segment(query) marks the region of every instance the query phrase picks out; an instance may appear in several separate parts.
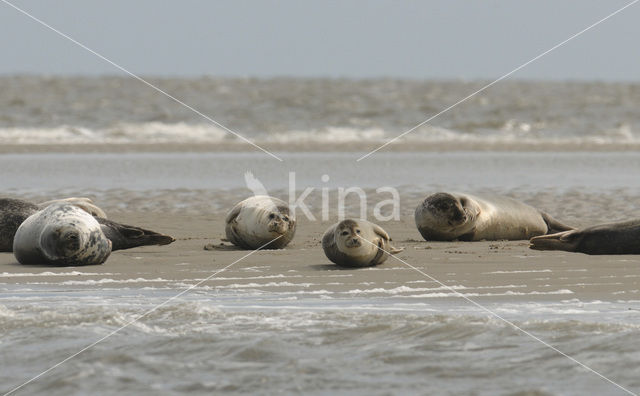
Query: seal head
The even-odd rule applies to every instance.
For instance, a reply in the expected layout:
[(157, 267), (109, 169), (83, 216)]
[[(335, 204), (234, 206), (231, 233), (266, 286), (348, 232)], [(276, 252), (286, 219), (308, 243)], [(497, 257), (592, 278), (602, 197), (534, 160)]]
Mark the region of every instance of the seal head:
[(466, 240), (465, 236), (470, 234), (474, 231), (476, 219), (480, 213), (480, 208), (473, 201), (463, 197), (457, 197), (452, 194), (441, 192), (429, 196), (416, 208), (415, 215), (415, 222), (422, 236), (427, 240), (450, 240), (455, 239)]
[(360, 220), (346, 219), (332, 226), (325, 232), (322, 242), (323, 249), (327, 258), (336, 264), (349, 267), (365, 267), (377, 265), (382, 263), (388, 258), (389, 254), (394, 254), (403, 251), (390, 245), (391, 239), (387, 233), (379, 226), (364, 220)]

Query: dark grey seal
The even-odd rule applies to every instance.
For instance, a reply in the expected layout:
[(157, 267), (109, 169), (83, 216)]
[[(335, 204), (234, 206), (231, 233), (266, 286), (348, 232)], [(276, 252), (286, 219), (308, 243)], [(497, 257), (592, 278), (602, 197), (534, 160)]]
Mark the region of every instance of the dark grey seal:
[(104, 234), (112, 243), (112, 250), (119, 250), (148, 245), (165, 245), (176, 241), (173, 237), (137, 227), (118, 223), (104, 218), (104, 212), (90, 203), (90, 200), (83, 198), (73, 198), (51, 201), (41, 204), (35, 204), (22, 200), (6, 198), (0, 198), (0, 252), (12, 252), (14, 236), (18, 228), (28, 217), (42, 209), (44, 204), (57, 203), (68, 203), (96, 216), (96, 220), (100, 225)]
[(438, 241), (450, 241), (454, 240), (467, 241), (492, 240), (520, 240), (529, 239), (535, 236), (565, 231), (574, 229), (561, 223), (542, 211), (519, 201), (506, 197), (497, 195), (483, 196), (476, 196), (468, 194), (440, 192), (426, 197), (422, 203), (415, 209), (415, 222), (418, 229), (425, 240)]
[(531, 239), (530, 249), (541, 250), (559, 250), (573, 252), (579, 252), (594, 255), (607, 255), (640, 254), (640, 220), (633, 220), (624, 222), (604, 224), (594, 226), (582, 229), (535, 237)]

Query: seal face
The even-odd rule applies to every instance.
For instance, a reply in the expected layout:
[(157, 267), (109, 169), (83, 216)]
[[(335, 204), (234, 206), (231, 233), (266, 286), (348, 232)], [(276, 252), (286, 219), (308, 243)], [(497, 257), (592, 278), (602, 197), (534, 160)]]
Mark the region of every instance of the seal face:
[(536, 237), (532, 238), (530, 242), (530, 248), (537, 250), (557, 250), (586, 253), (592, 255), (601, 255), (608, 254), (612, 255), (629, 254), (640, 254), (640, 220), (632, 220), (632, 221), (604, 224), (593, 226), (578, 230), (574, 230)]
[(514, 240), (529, 239), (535, 236), (573, 229), (554, 219), (550, 216), (528, 205), (513, 199), (499, 195), (482, 197), (467, 194), (440, 192), (426, 197), (422, 203), (415, 209), (415, 223), (424, 240), (445, 241), (458, 240), (467, 241), (490, 240)]
[(111, 242), (107, 239), (102, 231), (98, 222), (90, 214), (75, 206), (63, 203), (55, 203), (31, 215), (21, 224), (15, 235), (13, 246), (14, 255), (21, 264), (39, 264), (61, 266), (79, 266), (101, 264), (107, 259), (111, 252)]
[(296, 221), (288, 205), (283, 201), (273, 197), (263, 195), (261, 196), (254, 196), (244, 200), (234, 206), (227, 216), (225, 231), (227, 239), (235, 245), (244, 249), (257, 249), (268, 243), (263, 249), (280, 249), (286, 246), (294, 237), (296, 226)]
[(353, 267), (363, 267), (374, 266), (382, 263), (388, 258), (389, 254), (394, 254), (404, 250), (395, 248), (390, 245), (391, 239), (387, 233), (379, 226), (364, 220), (345, 219), (329, 228), (325, 233), (322, 240), (322, 245), (326, 256), (334, 263), (342, 266)]

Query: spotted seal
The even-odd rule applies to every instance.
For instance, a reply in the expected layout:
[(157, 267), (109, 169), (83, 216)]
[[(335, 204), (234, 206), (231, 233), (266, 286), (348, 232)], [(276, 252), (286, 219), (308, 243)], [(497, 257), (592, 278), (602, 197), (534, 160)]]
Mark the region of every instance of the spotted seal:
[(244, 200), (235, 205), (227, 215), (225, 231), (227, 239), (235, 245), (244, 249), (256, 249), (262, 247), (266, 249), (280, 249), (286, 246), (294, 237), (296, 226), (296, 220), (288, 205), (280, 199), (264, 195), (258, 195)]
[(107, 219), (104, 211), (87, 198), (68, 198), (49, 201), (37, 204), (22, 200), (7, 198), (0, 198), (0, 252), (12, 252), (14, 236), (19, 226), (30, 216), (54, 203), (63, 203), (75, 206), (93, 215), (101, 226), (103, 232), (112, 242), (112, 251), (148, 245), (165, 245), (176, 241), (173, 237), (138, 227), (118, 223)]
[(603, 255), (640, 254), (640, 220), (631, 220), (631, 221), (603, 224), (575, 230), (535, 237), (530, 240), (530, 248), (537, 250), (559, 250), (584, 253), (592, 255)]
[(365, 220), (346, 219), (331, 226), (325, 233), (322, 239), (322, 246), (326, 256), (334, 263), (341, 266), (352, 267), (365, 267), (374, 266), (382, 263), (388, 258), (389, 254), (394, 254), (403, 251), (390, 245), (391, 239), (387, 232), (377, 225)]
[(504, 196), (494, 195), (481, 197), (468, 194), (440, 192), (426, 197), (422, 203), (415, 209), (415, 222), (418, 229), (425, 240), (438, 241), (447, 241), (456, 240), (467, 241), (490, 240), (518, 240), (529, 239), (535, 236), (574, 229), (557, 221), (547, 214), (522, 202)]
[(100, 225), (93, 216), (78, 207), (64, 203), (54, 203), (28, 217), (19, 227), (15, 235), (13, 245), (13, 251), (16, 258), (21, 264), (36, 264), (58, 266), (81, 266), (103, 264), (111, 253), (112, 244), (102, 231)]

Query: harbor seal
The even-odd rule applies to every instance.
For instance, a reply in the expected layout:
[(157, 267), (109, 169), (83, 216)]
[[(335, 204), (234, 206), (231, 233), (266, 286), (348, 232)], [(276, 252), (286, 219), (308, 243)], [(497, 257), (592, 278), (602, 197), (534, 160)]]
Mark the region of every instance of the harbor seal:
[(426, 197), (422, 203), (415, 209), (415, 222), (418, 229), (425, 240), (438, 241), (449, 241), (454, 240), (467, 241), (490, 240), (518, 240), (529, 239), (535, 236), (565, 231), (574, 229), (557, 221), (547, 214), (519, 201), (507, 197), (495, 195), (479, 197), (468, 194), (440, 192)]
[(326, 256), (334, 263), (341, 266), (352, 267), (365, 267), (374, 266), (382, 263), (388, 258), (389, 254), (394, 254), (404, 250), (396, 248), (390, 245), (391, 239), (389, 235), (379, 226), (365, 220), (346, 219), (328, 228), (322, 239), (322, 246)]
[(250, 197), (236, 204), (227, 215), (225, 231), (227, 239), (235, 245), (244, 249), (257, 249), (261, 247), (265, 249), (280, 249), (286, 246), (294, 237), (296, 226), (296, 221), (288, 205), (283, 200), (264, 195)]
[(170, 236), (141, 228), (117, 223), (107, 219), (104, 211), (87, 198), (68, 198), (49, 201), (37, 204), (18, 199), (0, 198), (0, 252), (12, 252), (14, 236), (19, 226), (30, 216), (52, 204), (57, 203), (70, 204), (79, 208), (94, 216), (100, 225), (104, 234), (112, 241), (112, 250), (118, 250), (149, 245), (164, 245), (172, 243), (176, 240)]
[(14, 238), (13, 251), (16, 258), (21, 264), (43, 264), (55, 266), (80, 266), (102, 264), (110, 256), (112, 244), (110, 240), (106, 238), (95, 218), (85, 211), (73, 205), (62, 203), (55, 203), (30, 216), (19, 226)]
[(624, 222), (603, 224), (581, 229), (535, 237), (530, 240), (530, 248), (537, 250), (559, 250), (584, 253), (592, 255), (603, 255), (640, 254), (640, 220), (632, 220)]

